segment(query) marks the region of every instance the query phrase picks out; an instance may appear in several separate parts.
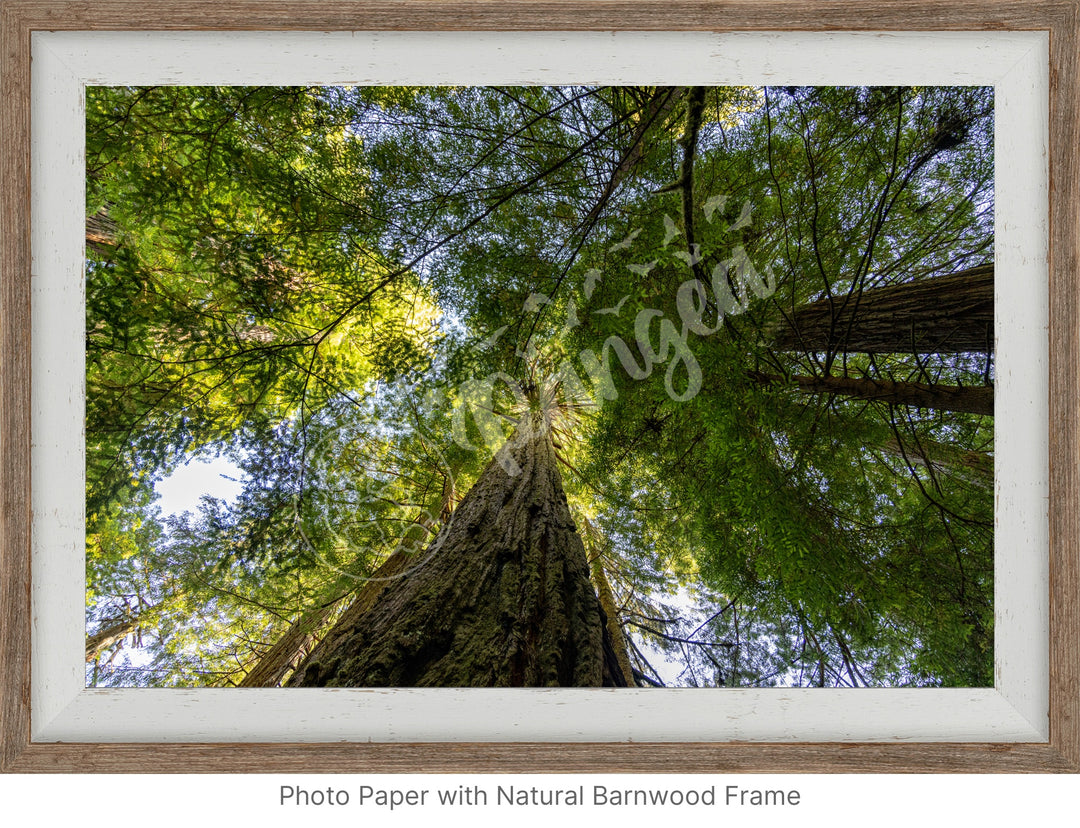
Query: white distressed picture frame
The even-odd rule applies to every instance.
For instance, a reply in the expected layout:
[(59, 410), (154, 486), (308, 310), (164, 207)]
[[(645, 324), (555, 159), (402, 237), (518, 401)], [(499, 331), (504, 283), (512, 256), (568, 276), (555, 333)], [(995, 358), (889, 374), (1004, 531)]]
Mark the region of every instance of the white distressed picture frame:
[[(262, 33), (38, 32), (33, 35), (32, 273), (33, 309), (32, 437), (33, 587), (31, 738), (38, 742), (641, 742), (1046, 742), (1048, 738), (1048, 272), (1048, 38), (1046, 32), (890, 33)], [(582, 690), (378, 689), (86, 689), (84, 685), (84, 362), (84, 88), (88, 85), (197, 85), (631, 83), (668, 84), (991, 85), (995, 87), (996, 216), (995, 555), (995, 687), (991, 689), (592, 689)]]

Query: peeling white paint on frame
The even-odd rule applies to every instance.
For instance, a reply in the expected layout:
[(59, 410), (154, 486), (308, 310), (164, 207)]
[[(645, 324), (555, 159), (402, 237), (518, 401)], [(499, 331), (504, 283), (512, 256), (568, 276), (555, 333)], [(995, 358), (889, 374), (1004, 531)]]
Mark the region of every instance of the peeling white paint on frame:
[[(1048, 169), (1048, 37), (1045, 32), (929, 33), (190, 33), (40, 32), (33, 35), (32, 279), (33, 301), (32, 453), (33, 569), (32, 733), (35, 741), (157, 742), (500, 741), (959, 741), (1046, 742), (1048, 737)], [(996, 242), (996, 309), (996, 686), (992, 689), (536, 690), (84, 689), (83, 478), (83, 360), (84, 85), (203, 84), (502, 84), (531, 82), (639, 84), (976, 84), (996, 87), (996, 159)]]

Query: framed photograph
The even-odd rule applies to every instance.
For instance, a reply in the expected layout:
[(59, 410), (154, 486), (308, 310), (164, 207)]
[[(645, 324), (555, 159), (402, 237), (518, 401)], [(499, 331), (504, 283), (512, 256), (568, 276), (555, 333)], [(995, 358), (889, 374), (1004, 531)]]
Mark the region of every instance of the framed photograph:
[(1077, 2), (983, 2), (914, 11), (908, 3), (417, 2), (101, 4), (5, 0), (1, 13), (0, 344), (0, 678), (4, 771), (1075, 772), (1080, 768), (1080, 628), (1078, 163)]

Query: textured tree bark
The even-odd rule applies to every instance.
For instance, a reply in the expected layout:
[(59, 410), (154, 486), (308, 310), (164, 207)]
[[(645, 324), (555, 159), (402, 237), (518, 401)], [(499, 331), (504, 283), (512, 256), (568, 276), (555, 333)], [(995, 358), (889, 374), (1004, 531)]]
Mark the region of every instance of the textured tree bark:
[(105, 253), (116, 246), (117, 225), (108, 215), (106, 211), (103, 210), (86, 218), (85, 233), (85, 240), (86, 246)]
[(86, 638), (85, 647), (86, 663), (94, 660), (100, 652), (112, 644), (134, 631), (138, 625), (138, 618), (130, 618), (115, 623), (93, 635)]
[(257, 663), (237, 686), (244, 687), (278, 687), (291, 668), (302, 659), (305, 652), (315, 643), (318, 632), (329, 620), (340, 600), (324, 606), (319, 607), (301, 614), (268, 650), (259, 659)]
[(994, 348), (993, 329), (994, 306), (993, 295), (994, 273), (993, 264), (969, 269), (952, 274), (893, 286), (865, 290), (856, 298), (819, 301), (798, 307), (773, 334), (773, 345), (779, 349), (811, 352), (928, 353), (992, 352)]
[(410, 556), (406, 573), (383, 584), (369, 609), (341, 621), (298, 669), (288, 684), (295, 686), (621, 686), (625, 683), (604, 630), (603, 612), (592, 586), (584, 548), (569, 514), (550, 437), (541, 414), (526, 415), (513, 437), (488, 466), (434, 540), (423, 552)]
[[(994, 394), (992, 386), (948, 386), (841, 376), (810, 377), (806, 376), (791, 377), (799, 390), (808, 393), (831, 394), (869, 400), (879, 400), (893, 404), (913, 407), (994, 416)], [(782, 377), (751, 371), (748, 376), (766, 385), (781, 384), (785, 381)]]
[[(426, 510), (421, 512), (399, 541), (396, 549), (376, 570), (357, 592), (353, 594), (352, 601), (335, 624), (322, 639), (329, 648), (340, 638), (343, 629), (351, 629), (363, 614), (370, 610), (387, 585), (407, 572), (410, 561), (416, 551), (426, 545), (426, 540), (433, 534), (436, 525)], [(317, 642), (316, 633), (329, 619), (342, 598), (329, 605), (313, 610), (300, 617), (260, 660), (239, 686), (274, 687), (279, 685), (290, 669), (299, 665)], [(444, 494), (439, 519), (444, 522), (452, 508), (454, 495), (452, 481), (448, 480), (444, 486)]]
[(619, 622), (618, 613), (614, 595), (599, 556), (591, 560), (591, 568), (601, 606), (603, 611), (606, 635), (606, 641), (610, 642), (610, 656), (605, 653), (606, 658), (613, 656), (626, 686), (637, 686), (630, 660), (624, 634)]

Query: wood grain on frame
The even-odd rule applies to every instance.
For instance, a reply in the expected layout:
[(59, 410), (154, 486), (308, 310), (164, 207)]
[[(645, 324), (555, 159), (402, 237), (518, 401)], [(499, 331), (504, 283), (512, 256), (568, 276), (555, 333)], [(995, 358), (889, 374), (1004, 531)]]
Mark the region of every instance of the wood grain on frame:
[[(506, 0), (373, 2), (270, 0), (239, 2), (201, 0), (179, 4), (157, 0), (78, 2), (0, 0), (0, 435), (0, 769), (12, 772), (348, 772), (352, 771), (627, 772), (1077, 772), (1080, 768), (1080, 411), (1080, 68), (1080, 0), (996, 0), (827, 2), (815, 0), (753, 0), (610, 2), (606, 0)], [(528, 30), (619, 30), (660, 31), (837, 31), (1034, 30), (1050, 32), (1050, 586), (1050, 736), (1048, 744), (506, 744), (39, 744), (30, 742), (30, 225), (30, 34), (36, 30), (313, 30)]]

